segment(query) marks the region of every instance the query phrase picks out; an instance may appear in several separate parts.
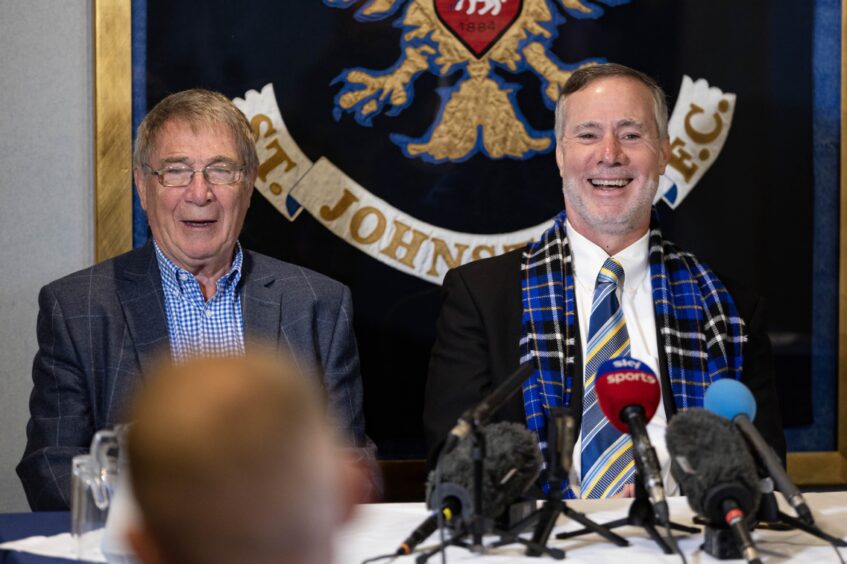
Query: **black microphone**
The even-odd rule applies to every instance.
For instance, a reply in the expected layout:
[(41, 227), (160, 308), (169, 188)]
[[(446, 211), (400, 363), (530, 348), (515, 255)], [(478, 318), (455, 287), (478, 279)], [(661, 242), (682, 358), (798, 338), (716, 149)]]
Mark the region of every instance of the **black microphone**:
[(704, 408), (733, 422), (759, 458), (778, 489), (793, 508), (801, 519), (810, 525), (814, 525), (814, 519), (810, 509), (797, 486), (790, 479), (774, 451), (765, 441), (752, 422), (755, 418), (756, 402), (748, 387), (742, 383), (733, 379), (726, 378), (713, 382), (706, 391), (704, 398)]
[(643, 482), (656, 516), (663, 525), (669, 523), (669, 508), (666, 500), (657, 457), (646, 430), (646, 424), (654, 415), (659, 403), (661, 390), (658, 378), (646, 364), (628, 357), (617, 357), (602, 363), (597, 370), (595, 389), (598, 402), (603, 412), (611, 424), (620, 431), (631, 435), (633, 443), (633, 452), (637, 470)]
[[(692, 509), (713, 527), (731, 530), (741, 554), (748, 562), (755, 563), (760, 562), (758, 553), (747, 528), (746, 517), (756, 512), (760, 499), (760, 489), (755, 464), (741, 437), (728, 421), (703, 409), (694, 408), (678, 414), (671, 419), (666, 434), (666, 444), (671, 457), (671, 472), (682, 488)], [(720, 535), (707, 527), (705, 549), (710, 555), (720, 558), (728, 557)]]
[(576, 418), (573, 410), (569, 407), (549, 407), (550, 415), (548, 419), (548, 445), (550, 445), (550, 453), (556, 453), (556, 457), (551, 457), (548, 473), (549, 477), (554, 480), (565, 480), (573, 466), (573, 453), (577, 437), (579, 432), (576, 425)]
[[(494, 519), (508, 510), (536, 480), (541, 470), (542, 458), (535, 435), (523, 426), (515, 423), (499, 422), (480, 428), (486, 442), (486, 453), (482, 484), (484, 496), (482, 502), (483, 516)], [(455, 530), (470, 517), (472, 506), (470, 493), (473, 489), (473, 463), (471, 457), (471, 439), (461, 439), (453, 451), (442, 456), (439, 465), (441, 483), (435, 483), (436, 471), (430, 472), (427, 482), (427, 504), (434, 512), (397, 549), (397, 555), (409, 554), (438, 528), (438, 512), (442, 513), (447, 523)]]
[(479, 404), (465, 411), (459, 418), (457, 423), (449, 433), (443, 449), (444, 454), (450, 452), (455, 447), (459, 440), (465, 437), (474, 426), (480, 426), (486, 424), (494, 413), (502, 407), (512, 395), (520, 389), (523, 383), (531, 374), (533, 370), (533, 366), (531, 362), (524, 363)]
[[(437, 510), (424, 520), (403, 542), (397, 550), (395, 554), (399, 556), (411, 554), (414, 549), (434, 532), (438, 527), (439, 513)], [(446, 496), (442, 502), (442, 506), (440, 510), (445, 523), (451, 527), (454, 517), (460, 516), (462, 509), (462, 503), (459, 498), (452, 496)]]

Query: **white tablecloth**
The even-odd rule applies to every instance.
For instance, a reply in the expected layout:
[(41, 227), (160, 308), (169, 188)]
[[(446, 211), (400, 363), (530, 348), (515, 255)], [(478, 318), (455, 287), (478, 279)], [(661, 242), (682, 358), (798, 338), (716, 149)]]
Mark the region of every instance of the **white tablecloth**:
[[(419, 503), (401, 504), (374, 504), (360, 506), (351, 520), (336, 537), (336, 564), (356, 564), (367, 558), (395, 551), (400, 543), (429, 515), (425, 506)], [(582, 527), (578, 524), (561, 516), (548, 545), (567, 551), (565, 562), (624, 562), (628, 564), (681, 561), (677, 555), (665, 555), (641, 528), (628, 526), (614, 530), (632, 544), (628, 547), (617, 547), (596, 534), (590, 534), (573, 539), (555, 540), (555, 533)], [(819, 563), (839, 561), (833, 548), (819, 539), (801, 531), (779, 531), (755, 530), (753, 537), (765, 562)], [(847, 538), (847, 492), (810, 493), (805, 496), (812, 508), (816, 521), (826, 532), (841, 538)], [(452, 547), (447, 550), (448, 562), (480, 562), (499, 564), (536, 563), (540, 561), (553, 561), (548, 557), (534, 558), (525, 556), (523, 546), (512, 545), (490, 550), (486, 555), (473, 554), (462, 548)], [(601, 523), (625, 516), (631, 500), (569, 501), (570, 507)], [(721, 562), (700, 549), (703, 539), (703, 532), (696, 534), (674, 533), (690, 564), (702, 562)], [(684, 497), (669, 499), (672, 521), (691, 526), (692, 513)], [(432, 547), (437, 543), (437, 531), (418, 548)], [(394, 560), (397, 564), (414, 562), (415, 554)], [(789, 514), (793, 514), (780, 498), (781, 509)], [(440, 562), (440, 556), (434, 556), (429, 562), (436, 564)], [(495, 541), (496, 537), (486, 537), (486, 542)], [(847, 549), (840, 549), (847, 560)], [(742, 559), (722, 562), (743, 562)]]

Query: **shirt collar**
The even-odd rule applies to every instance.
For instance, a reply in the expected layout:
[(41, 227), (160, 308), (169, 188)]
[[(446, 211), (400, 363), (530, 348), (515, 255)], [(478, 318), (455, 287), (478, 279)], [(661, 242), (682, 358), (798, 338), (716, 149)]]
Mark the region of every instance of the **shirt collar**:
[[(566, 221), (565, 226), (573, 262), (574, 275), (580, 285), (593, 292), (596, 283), (597, 276), (603, 264), (609, 256), (603, 249), (579, 233)], [(635, 292), (642, 283), (649, 270), (649, 229), (643, 236), (633, 243), (613, 256), (619, 261), (624, 270), (624, 291)]]
[[(153, 242), (159, 268), (163, 278), (166, 282), (174, 284), (178, 287), (182, 288), (182, 282), (187, 280), (194, 279), (194, 276), (188, 271), (179, 267), (163, 253), (155, 240)], [(216, 281), (216, 286), (219, 290), (236, 286), (240, 280), (242, 266), (243, 264), (243, 253), (240, 242), (236, 241), (235, 254), (229, 271)]]
[(235, 287), (240, 280), (241, 273), (243, 262), (243, 254), (240, 242), (236, 241), (235, 254), (231, 267), (228, 273), (218, 280), (219, 289), (222, 281), (229, 287)]

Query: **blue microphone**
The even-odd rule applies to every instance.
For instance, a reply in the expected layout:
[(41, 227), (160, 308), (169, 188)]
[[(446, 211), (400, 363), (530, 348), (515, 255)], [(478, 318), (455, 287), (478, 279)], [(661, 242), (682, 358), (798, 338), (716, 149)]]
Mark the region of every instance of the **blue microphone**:
[(757, 454), (771, 478), (800, 518), (810, 525), (814, 525), (814, 519), (810, 510), (798, 488), (791, 481), (774, 451), (766, 442), (752, 423), (756, 414), (756, 402), (748, 387), (739, 381), (729, 378), (714, 381), (705, 392), (704, 407), (708, 410), (733, 422), (747, 442)]
[(707, 410), (732, 421), (737, 415), (744, 415), (750, 422), (755, 420), (757, 408), (755, 399), (747, 386), (737, 380), (729, 378), (723, 378), (712, 383), (705, 392), (704, 403)]

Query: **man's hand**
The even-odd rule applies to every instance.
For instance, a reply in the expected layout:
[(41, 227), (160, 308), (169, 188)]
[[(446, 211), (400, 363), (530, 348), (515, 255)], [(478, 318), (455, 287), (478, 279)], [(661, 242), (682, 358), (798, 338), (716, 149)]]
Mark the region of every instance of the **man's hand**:
[(374, 465), (356, 453), (352, 452), (343, 452), (340, 457), (340, 473), (343, 501), (342, 521), (347, 521), (352, 514), (353, 508), (358, 504), (379, 502), (380, 495), (374, 483)]
[(616, 499), (620, 498), (631, 498), (635, 496), (635, 484), (626, 484), (621, 490), (621, 491), (611, 497)]

